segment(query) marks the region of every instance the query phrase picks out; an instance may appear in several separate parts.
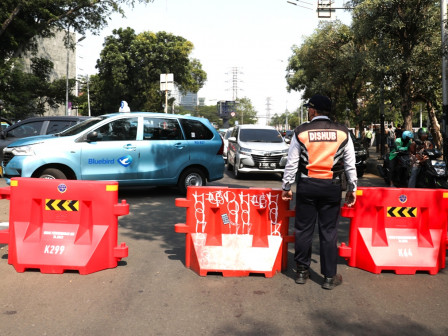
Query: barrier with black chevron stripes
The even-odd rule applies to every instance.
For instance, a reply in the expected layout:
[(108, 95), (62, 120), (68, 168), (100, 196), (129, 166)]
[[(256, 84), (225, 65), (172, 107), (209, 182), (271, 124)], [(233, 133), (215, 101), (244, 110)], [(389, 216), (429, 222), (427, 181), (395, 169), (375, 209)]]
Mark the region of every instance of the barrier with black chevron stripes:
[(176, 206), (186, 208), (186, 223), (175, 224), (175, 232), (186, 234), (186, 253), (185, 265), (204, 277), (210, 272), (220, 272), (224, 276), (247, 276), (253, 273), (263, 274), (267, 277), (272, 277), (275, 273), (287, 269), (287, 244), (294, 241), (294, 236), (288, 236), (289, 224), (289, 217), (295, 217), (295, 212), (289, 209), (289, 202), (281, 199), (281, 190), (264, 188), (192, 187), (188, 187), (186, 198), (176, 198)]
[(447, 243), (448, 194), (446, 190), (436, 189), (385, 188), (360, 187), (357, 191), (357, 201), (354, 207), (342, 206), (341, 215), (350, 219), (349, 245), (342, 243), (339, 247), (339, 255), (348, 260), (348, 265), (366, 270), (375, 273), (379, 273), (386, 270), (391, 270), (398, 274), (413, 274), (417, 271), (426, 271), (432, 274), (437, 274), (439, 270), (445, 268)]
[(64, 211), (79, 211), (79, 201), (75, 200), (62, 200), (46, 199), (45, 202), (45, 210)]
[(9, 187), (0, 189), (0, 198), (10, 199), (9, 228), (0, 232), (0, 243), (9, 244), (8, 253), (8, 263), (13, 265), (17, 272), (23, 272), (27, 269), (39, 269), (43, 273), (62, 273), (66, 270), (77, 270), (81, 274), (87, 274), (109, 268), (115, 268), (121, 259), (128, 256), (128, 248), (124, 242), (117, 246), (118, 234), (118, 216), (129, 214), (129, 206), (124, 200), (118, 204), (118, 182), (110, 181), (87, 181), (57, 180), (26, 178), (13, 178)]

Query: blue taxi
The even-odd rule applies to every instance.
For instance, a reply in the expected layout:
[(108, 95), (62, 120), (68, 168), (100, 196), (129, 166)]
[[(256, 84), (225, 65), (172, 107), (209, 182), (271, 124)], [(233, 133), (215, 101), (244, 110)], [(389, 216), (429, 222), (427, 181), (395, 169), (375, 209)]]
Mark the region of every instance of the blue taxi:
[(204, 186), (206, 182), (221, 179), (224, 171), (223, 148), (223, 139), (207, 119), (181, 115), (144, 112), (110, 114), (91, 118), (64, 131), (53, 135), (29, 137), (11, 143), (3, 150), (3, 161), (4, 177), (8, 180), (13, 177), (30, 177), (52, 179), (95, 180), (114, 180), (125, 186), (135, 185), (142, 186), (178, 186), (181, 192), (185, 193), (188, 186)]

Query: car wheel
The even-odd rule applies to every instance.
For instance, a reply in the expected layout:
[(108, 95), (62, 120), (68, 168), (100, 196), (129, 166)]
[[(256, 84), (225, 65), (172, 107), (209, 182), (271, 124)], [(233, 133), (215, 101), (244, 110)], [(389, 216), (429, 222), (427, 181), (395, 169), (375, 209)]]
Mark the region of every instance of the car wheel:
[(240, 174), (238, 167), (240, 165), (235, 162), (235, 166), (233, 168), (233, 175), (235, 179), (239, 179), (241, 176), (241, 172)]
[(46, 169), (38, 176), (39, 178), (48, 179), (67, 179), (66, 175), (61, 171), (57, 169), (53, 168), (50, 168)]
[(204, 174), (203, 171), (197, 168), (189, 168), (183, 172), (180, 177), (178, 182), (178, 186), (179, 190), (182, 194), (186, 194), (188, 185), (189, 186), (205, 186), (206, 184), (206, 179)]

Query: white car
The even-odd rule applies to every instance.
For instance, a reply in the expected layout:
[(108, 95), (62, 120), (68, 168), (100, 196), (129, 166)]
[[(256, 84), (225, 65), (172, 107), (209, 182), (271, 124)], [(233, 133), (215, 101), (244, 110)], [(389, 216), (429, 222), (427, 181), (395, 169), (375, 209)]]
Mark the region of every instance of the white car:
[(241, 125), (234, 127), (231, 135), (228, 139), (227, 160), (227, 169), (233, 171), (235, 178), (239, 178), (242, 173), (279, 173), (283, 174), (286, 163), (289, 148), (282, 136), (274, 127), (269, 126), (247, 125)]

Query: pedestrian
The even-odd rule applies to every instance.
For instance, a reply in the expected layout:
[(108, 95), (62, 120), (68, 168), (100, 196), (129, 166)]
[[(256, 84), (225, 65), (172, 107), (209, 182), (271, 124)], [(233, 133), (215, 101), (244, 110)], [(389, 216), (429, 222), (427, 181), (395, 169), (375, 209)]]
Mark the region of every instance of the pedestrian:
[(364, 148), (365, 147), (367, 151), (371, 145), (371, 143), (373, 135), (372, 131), (371, 131), (369, 126), (367, 126), (365, 131), (363, 140), (364, 144)]
[(425, 151), (428, 149), (432, 149), (435, 147), (430, 140), (428, 140), (429, 133), (427, 128), (420, 128), (417, 133), (417, 139), (410, 144), (411, 160), (411, 174), (408, 183), (408, 188), (416, 188), (417, 177), (421, 170), (423, 165), (429, 158)]
[(337, 241), (339, 217), (342, 195), (342, 189), (343, 173), (347, 175), (347, 189), (345, 200), (348, 206), (353, 206), (356, 200), (357, 176), (356, 171), (354, 146), (347, 127), (330, 120), (331, 102), (328, 97), (321, 95), (314, 95), (304, 106), (308, 107), (308, 122), (297, 127), (291, 140), (287, 163), (285, 168), (282, 187), (282, 200), (292, 200), (291, 186), (294, 182), (297, 174), (295, 230), (295, 251), (294, 258), (297, 265), (297, 276), (295, 282), (299, 284), (305, 284), (310, 275), (311, 251), (314, 228), (317, 220), (319, 229), (321, 272), (324, 277), (322, 288), (330, 290), (342, 283), (342, 276), (337, 273), (337, 260), (338, 256)]
[(379, 127), (378, 128), (375, 124), (373, 127), (374, 138), (374, 142), (376, 149), (376, 153), (379, 153), (379, 150), (381, 142), (381, 137)]
[(393, 129), (391, 124), (388, 125), (387, 138), (387, 145), (390, 152), (394, 147), (396, 138), (394, 129)]
[(398, 124), (395, 130), (395, 135), (396, 139), (402, 138), (401, 137), (403, 132), (402, 125), (400, 124)]

